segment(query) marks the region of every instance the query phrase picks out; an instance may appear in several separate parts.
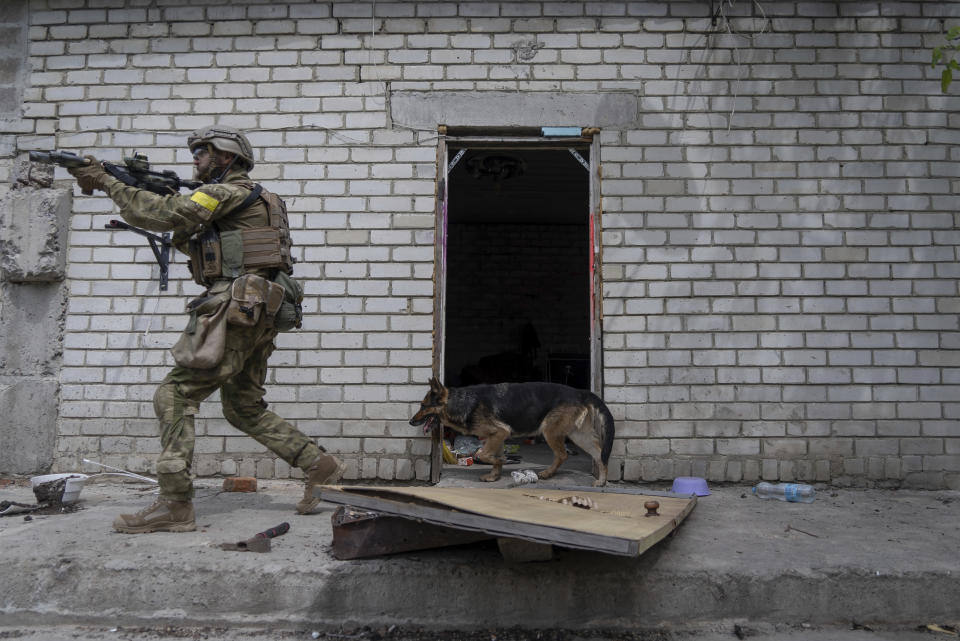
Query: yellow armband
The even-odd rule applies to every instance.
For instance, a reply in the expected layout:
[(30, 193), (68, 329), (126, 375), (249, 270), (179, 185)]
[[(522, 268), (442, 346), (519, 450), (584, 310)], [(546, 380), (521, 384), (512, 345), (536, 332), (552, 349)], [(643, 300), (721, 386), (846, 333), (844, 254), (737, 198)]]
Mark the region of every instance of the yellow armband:
[(192, 195), (190, 199), (211, 212), (214, 212), (219, 205), (220, 201), (203, 192), (197, 191)]

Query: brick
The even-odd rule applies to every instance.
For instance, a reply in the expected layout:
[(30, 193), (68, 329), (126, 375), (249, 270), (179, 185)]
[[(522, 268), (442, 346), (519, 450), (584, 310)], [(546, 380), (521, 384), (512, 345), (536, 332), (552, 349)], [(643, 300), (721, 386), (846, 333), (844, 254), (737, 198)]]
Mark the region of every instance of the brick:
[(223, 491), (228, 492), (257, 492), (257, 479), (254, 477), (229, 477), (224, 479), (223, 484)]

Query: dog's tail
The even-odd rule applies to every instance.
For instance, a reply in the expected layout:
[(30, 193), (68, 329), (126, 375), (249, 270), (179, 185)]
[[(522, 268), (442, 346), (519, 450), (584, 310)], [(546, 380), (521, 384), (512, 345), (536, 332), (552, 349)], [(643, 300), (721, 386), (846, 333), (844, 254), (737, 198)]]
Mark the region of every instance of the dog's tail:
[(600, 459), (605, 466), (608, 463), (612, 449), (615, 432), (614, 420), (612, 415), (605, 403), (600, 398), (595, 395), (591, 394), (589, 401), (593, 428), (601, 444)]

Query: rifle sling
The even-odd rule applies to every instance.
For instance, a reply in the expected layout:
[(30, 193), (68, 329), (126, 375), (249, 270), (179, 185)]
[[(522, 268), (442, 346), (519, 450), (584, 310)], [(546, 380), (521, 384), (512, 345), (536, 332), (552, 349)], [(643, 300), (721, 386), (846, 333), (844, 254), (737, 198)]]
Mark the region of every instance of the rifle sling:
[(233, 211), (235, 212), (239, 212), (244, 210), (253, 204), (260, 195), (262, 191), (262, 185), (256, 184), (251, 192), (245, 200), (240, 203)]
[(102, 165), (105, 171), (128, 186), (140, 187), (136, 178), (126, 168), (110, 163), (104, 162)]

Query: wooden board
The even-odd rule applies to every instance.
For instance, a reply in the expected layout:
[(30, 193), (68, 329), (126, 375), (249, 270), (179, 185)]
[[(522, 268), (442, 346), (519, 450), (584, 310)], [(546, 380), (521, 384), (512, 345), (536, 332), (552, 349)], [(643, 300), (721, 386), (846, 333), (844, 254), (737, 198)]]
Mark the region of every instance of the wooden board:
[[(608, 488), (577, 487), (551, 488), (526, 485), (507, 489), (423, 487), (324, 486), (317, 491), (322, 500), (449, 527), (486, 533), (492, 535), (628, 556), (637, 556), (665, 537), (677, 527), (695, 506), (697, 497), (648, 492), (641, 494)], [(558, 502), (575, 496), (590, 499), (594, 505), (590, 510)], [(651, 500), (659, 501), (659, 515), (648, 517), (644, 503)]]

